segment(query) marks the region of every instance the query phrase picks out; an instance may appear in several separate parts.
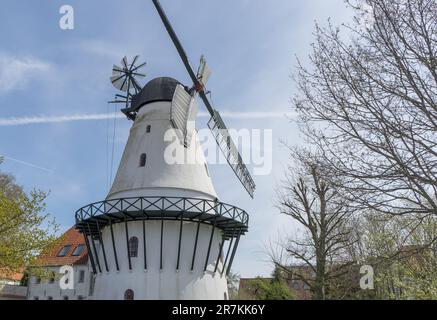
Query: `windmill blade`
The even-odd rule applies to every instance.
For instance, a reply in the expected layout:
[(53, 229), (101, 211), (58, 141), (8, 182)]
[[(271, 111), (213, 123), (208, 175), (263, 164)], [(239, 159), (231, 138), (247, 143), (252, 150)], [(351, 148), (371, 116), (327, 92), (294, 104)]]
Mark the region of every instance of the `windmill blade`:
[(121, 61), (122, 66), (123, 64), (123, 69), (124, 67), (126, 71), (127, 70), (129, 69), (128, 64), (127, 58), (125, 55)]
[(136, 77), (142, 78), (146, 77), (146, 74), (139, 73), (133, 72), (132, 75), (134, 76), (138, 76)]
[(253, 198), (254, 193), (256, 186), (254, 182), (235, 145), (230, 136), (230, 134), (219, 113), (216, 110), (215, 113), (208, 122), (208, 126), (213, 133), (218, 146), (221, 150), (227, 161), (242, 184), (251, 197)]
[(196, 129), (195, 126), (195, 120), (197, 116), (198, 110), (198, 106), (195, 99), (193, 98), (192, 97), (187, 114), (187, 125), (185, 137), (185, 143), (188, 148), (189, 148), (192, 141), (193, 135)]
[[(188, 58), (175, 32), (158, 0), (152, 0), (153, 3), (171, 39), (175, 46), (186, 69), (205, 106), (210, 114), (211, 118), (208, 124), (215, 135), (216, 141), (226, 158), (229, 164), (245, 188), (252, 197), (255, 189), (255, 183), (250, 175), (246, 166), (243, 162), (241, 157), (231, 138), (225, 125), (218, 112), (213, 108), (206, 95), (204, 89), (204, 87), (197, 77), (189, 62)], [(224, 140), (227, 145), (222, 145)]]
[[(126, 91), (127, 89), (125, 85), (126, 84), (126, 80), (128, 77), (127, 71), (123, 69), (115, 65), (114, 65), (112, 70), (114, 75), (110, 78), (113, 85), (117, 89), (122, 91)], [(124, 61), (128, 62), (123, 57), (122, 63), (124, 63), (123, 61)]]
[(122, 76), (115, 75), (110, 78), (111, 80), (111, 82), (116, 89), (123, 91), (126, 91), (122, 89), (125, 82), (125, 80), (127, 76), (125, 75), (120, 75)]
[[(256, 187), (255, 183), (242, 159), (242, 158), (234, 144), (226, 126), (218, 111), (214, 110), (208, 123), (208, 126), (213, 133), (217, 144), (221, 150), (228, 163), (246, 190), (253, 199), (254, 193)], [(199, 94), (206, 106), (212, 107), (204, 91), (199, 92)]]
[(130, 79), (132, 80), (132, 83), (134, 87), (136, 93), (140, 91), (141, 91), (142, 88), (141, 87), (135, 78)]
[(138, 66), (137, 66), (130, 71), (134, 72), (135, 72), (135, 71), (140, 69), (144, 67), (145, 65), (146, 67), (147, 62), (145, 62), (141, 64)]
[(116, 65), (113, 65), (113, 70), (112, 68), (113, 74), (114, 75), (122, 75), (120, 74), (124, 73), (123, 69)]
[(185, 90), (183, 86), (177, 85), (173, 96), (170, 114), (170, 119), (172, 126), (176, 129), (176, 133), (178, 137), (181, 142), (185, 147), (189, 148), (191, 141), (192, 136), (195, 129), (194, 124), (198, 109), (197, 104), (194, 98)]
[[(169, 21), (158, 0), (152, 0), (170, 37), (174, 44), (190, 77), (194, 84), (196, 88), (201, 86), (200, 82), (198, 81), (197, 76), (190, 64), (187, 56), (176, 34)], [(205, 104), (210, 114), (213, 115), (214, 111), (212, 107), (209, 103)]]
[(137, 60), (139, 57), (139, 55), (136, 55), (134, 58), (130, 67), (129, 70), (132, 71), (132, 70), (135, 66), (135, 64)]
[(128, 88), (128, 81), (129, 83), (128, 76), (124, 74), (120, 76), (113, 76), (109, 79), (111, 79), (111, 82), (116, 89), (126, 92)]
[(202, 85), (197, 78), (197, 76), (190, 64), (187, 56), (177, 36), (159, 2), (159, 0), (152, 0), (170, 37), (173, 42), (190, 77), (193, 83), (196, 88), (200, 88), (199, 94), (207, 109), (211, 116), (213, 116), (215, 111), (206, 96)]
[(127, 77), (127, 75), (123, 73), (119, 74), (117, 74), (110, 77), (112, 83), (114, 83), (120, 80), (123, 81), (121, 80), (125, 77)]
[(203, 86), (204, 87), (205, 87), (211, 75), (211, 71), (206, 63), (206, 60), (204, 56), (202, 54), (200, 61), (199, 69), (198, 70), (197, 74), (197, 78), (201, 83)]

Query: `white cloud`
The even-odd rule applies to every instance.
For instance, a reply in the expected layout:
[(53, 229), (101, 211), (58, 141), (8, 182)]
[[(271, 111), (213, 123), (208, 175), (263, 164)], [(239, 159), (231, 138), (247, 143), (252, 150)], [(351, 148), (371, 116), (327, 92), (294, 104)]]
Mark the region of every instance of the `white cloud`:
[(77, 47), (83, 52), (90, 54), (96, 55), (100, 57), (110, 59), (108, 60), (118, 63), (126, 54), (129, 58), (134, 56), (134, 50), (128, 49), (126, 45), (119, 44), (95, 39), (87, 39), (89, 40), (84, 40), (79, 43)]
[(77, 198), (81, 197), (84, 193), (84, 187), (81, 183), (74, 181), (67, 181), (63, 179), (62, 180), (61, 184), (58, 185), (53, 187), (51, 191), (51, 196), (55, 198), (65, 199), (66, 198), (77, 197)]
[(0, 94), (24, 87), (29, 83), (29, 81), (49, 72), (52, 66), (48, 63), (33, 57), (15, 57), (4, 55), (0, 55)]

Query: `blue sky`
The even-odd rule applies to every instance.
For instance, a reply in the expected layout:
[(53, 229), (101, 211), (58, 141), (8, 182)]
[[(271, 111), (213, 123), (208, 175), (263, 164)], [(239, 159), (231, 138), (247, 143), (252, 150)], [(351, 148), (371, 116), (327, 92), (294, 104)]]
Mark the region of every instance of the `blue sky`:
[[(107, 104), (115, 92), (109, 81), (112, 65), (119, 62), (124, 55), (132, 56), (138, 54), (148, 63), (146, 81), (158, 76), (171, 76), (186, 84), (191, 82), (150, 0), (107, 1), (3, 0), (0, 15), (0, 153), (7, 157), (0, 170), (14, 174), (20, 184), (28, 190), (35, 187), (50, 192), (47, 202), (49, 211), (65, 229), (74, 224), (74, 212), (81, 206), (104, 199), (108, 190), (108, 158), (107, 145), (108, 131), (112, 140), (113, 120), (99, 120), (17, 125), (3, 125), (11, 118), (100, 114), (114, 111), (114, 107)], [(286, 114), (292, 111), (290, 99), (296, 90), (290, 76), (296, 63), (296, 55), (305, 61), (313, 39), (314, 21), (325, 24), (329, 16), (335, 24), (350, 21), (351, 11), (346, 8), (342, 0), (223, 0), (219, 1), (191, 0), (179, 1), (161, 0), (194, 66), (201, 54), (205, 54), (213, 73), (208, 86), (213, 95), (214, 106), (221, 112), (274, 112)], [(211, 165), (210, 169), (214, 184), (221, 200), (242, 207), (251, 215), (250, 232), (242, 239), (233, 269), (245, 277), (270, 274), (272, 268), (265, 253), (265, 246), (282, 234), (293, 232), (294, 227), (287, 217), (282, 217), (274, 206), (275, 190), (288, 160), (287, 150), (281, 144), (280, 139), (296, 145), (301, 142), (296, 125), (282, 116), (261, 118), (249, 117), (245, 118), (229, 116), (224, 118), (230, 128), (273, 129), (273, 171), (269, 176), (256, 176), (257, 189), (254, 201), (247, 195), (226, 165)], [(121, 156), (131, 123), (124, 119), (118, 119), (116, 127), (115, 152), (115, 170)], [(65, 4), (72, 5), (75, 15), (75, 30), (59, 29), (59, 8)], [(199, 121), (198, 127), (205, 127), (206, 118)]]

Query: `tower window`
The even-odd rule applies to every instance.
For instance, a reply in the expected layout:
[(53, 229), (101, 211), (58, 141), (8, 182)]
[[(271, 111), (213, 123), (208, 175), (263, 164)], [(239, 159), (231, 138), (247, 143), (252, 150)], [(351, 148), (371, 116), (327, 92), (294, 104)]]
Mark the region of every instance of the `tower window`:
[(78, 282), (81, 283), (83, 283), (85, 278), (85, 270), (80, 270), (79, 273), (79, 278)]
[(127, 289), (124, 294), (124, 300), (134, 300), (134, 291), (130, 289)]
[(151, 125), (147, 125), (146, 129), (146, 133), (150, 133), (151, 131)]
[(142, 155), (141, 153), (139, 166), (141, 167), (145, 167), (147, 158), (146, 154), (143, 153)]
[(129, 240), (129, 253), (130, 257), (137, 257), (138, 253), (138, 238), (136, 237), (131, 237)]

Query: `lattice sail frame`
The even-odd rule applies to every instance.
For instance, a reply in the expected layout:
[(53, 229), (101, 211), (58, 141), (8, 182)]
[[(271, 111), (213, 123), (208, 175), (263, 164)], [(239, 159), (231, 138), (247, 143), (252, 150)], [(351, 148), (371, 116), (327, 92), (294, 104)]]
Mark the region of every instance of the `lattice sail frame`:
[(214, 135), (217, 144), (221, 150), (231, 168), (232, 168), (235, 174), (239, 179), (242, 184), (251, 197), (253, 198), (254, 192), (256, 187), (255, 183), (250, 174), (249, 171), (244, 163), (240, 154), (238, 150), (230, 136), (230, 134), (220, 115), (218, 111), (214, 110), (214, 114), (208, 122), (208, 126)]

